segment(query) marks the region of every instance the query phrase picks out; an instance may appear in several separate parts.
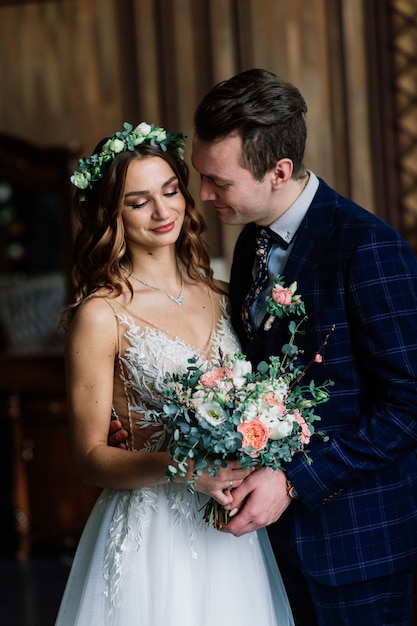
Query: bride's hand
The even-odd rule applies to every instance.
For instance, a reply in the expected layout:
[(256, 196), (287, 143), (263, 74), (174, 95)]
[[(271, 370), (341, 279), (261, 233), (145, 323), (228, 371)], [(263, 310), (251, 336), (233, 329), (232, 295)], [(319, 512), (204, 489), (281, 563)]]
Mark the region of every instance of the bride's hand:
[[(206, 494), (213, 498), (224, 506), (232, 503), (233, 499), (231, 490), (240, 486), (245, 479), (252, 473), (255, 468), (251, 468), (247, 470), (242, 469), (238, 461), (228, 461), (226, 467), (220, 467), (215, 477), (211, 477), (207, 469), (203, 471), (196, 481), (195, 486), (196, 491)], [(183, 480), (186, 482), (191, 478), (188, 474)]]

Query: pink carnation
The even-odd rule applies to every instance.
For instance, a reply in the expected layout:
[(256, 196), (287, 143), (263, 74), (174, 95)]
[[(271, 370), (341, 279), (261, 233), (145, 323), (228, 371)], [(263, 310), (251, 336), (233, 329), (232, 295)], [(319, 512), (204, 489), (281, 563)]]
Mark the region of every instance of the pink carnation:
[(311, 434), (307, 424), (304, 419), (299, 412), (300, 411), (295, 411), (294, 414), (294, 421), (295, 421), (301, 426), (300, 441), (302, 445), (307, 445), (310, 441)]
[(287, 306), (291, 305), (293, 296), (292, 292), (289, 288), (285, 288), (278, 284), (272, 288), (272, 299), (278, 304), (282, 305)]
[(263, 395), (262, 398), (262, 403), (266, 406), (271, 406), (271, 405), (275, 406), (279, 406), (285, 410), (283, 403), (278, 400), (272, 392)]
[(233, 376), (233, 372), (226, 368), (222, 367), (204, 373), (201, 376), (198, 383), (206, 387), (214, 387), (220, 382), (227, 379), (231, 379)]
[(266, 407), (278, 407), (281, 415), (284, 416), (287, 412), (286, 406), (285, 406), (284, 402), (276, 398), (276, 396), (271, 392), (262, 396), (261, 401), (262, 399), (262, 404)]

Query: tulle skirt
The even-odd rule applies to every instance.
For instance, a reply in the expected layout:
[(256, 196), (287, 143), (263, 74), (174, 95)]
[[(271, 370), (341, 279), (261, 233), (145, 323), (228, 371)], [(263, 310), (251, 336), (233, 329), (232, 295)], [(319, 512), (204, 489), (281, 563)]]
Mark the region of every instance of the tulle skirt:
[(282, 581), (265, 530), (254, 532), (239, 538), (208, 528), (201, 515), (207, 500), (204, 496), (190, 494), (184, 485), (169, 484), (140, 490), (126, 491), (104, 490), (92, 511), (79, 543), (57, 618), (56, 626), (213, 626), (225, 624), (229, 626), (290, 626), (293, 622)]

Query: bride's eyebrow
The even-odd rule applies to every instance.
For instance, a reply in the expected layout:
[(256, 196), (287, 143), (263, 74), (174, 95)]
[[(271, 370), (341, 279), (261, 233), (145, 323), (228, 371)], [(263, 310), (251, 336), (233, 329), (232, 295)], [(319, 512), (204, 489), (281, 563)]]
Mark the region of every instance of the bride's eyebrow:
[[(124, 197), (126, 198), (130, 196), (140, 195), (144, 195), (150, 193), (149, 190), (137, 190), (135, 191), (131, 191), (127, 193), (126, 193)], [(171, 177), (168, 180), (162, 184), (161, 188), (163, 189), (168, 186), (173, 182), (179, 179), (175, 175)]]

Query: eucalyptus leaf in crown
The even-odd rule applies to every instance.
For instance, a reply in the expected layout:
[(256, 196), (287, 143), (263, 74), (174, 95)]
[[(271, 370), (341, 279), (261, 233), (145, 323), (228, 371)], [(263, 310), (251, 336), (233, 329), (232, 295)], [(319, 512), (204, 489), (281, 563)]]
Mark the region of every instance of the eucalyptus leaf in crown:
[(112, 137), (107, 140), (103, 146), (102, 151), (89, 157), (81, 158), (78, 162), (77, 169), (70, 178), (71, 183), (78, 188), (82, 190), (91, 189), (93, 183), (101, 179), (103, 175), (103, 167), (111, 161), (119, 154), (127, 150), (132, 151), (140, 144), (148, 144), (165, 152), (167, 150), (167, 146), (171, 146), (182, 159), (184, 152), (185, 136), (181, 133), (167, 133), (165, 129), (161, 127), (156, 127), (152, 124), (142, 122), (134, 128), (130, 123), (124, 121), (124, 130), (116, 132)]

